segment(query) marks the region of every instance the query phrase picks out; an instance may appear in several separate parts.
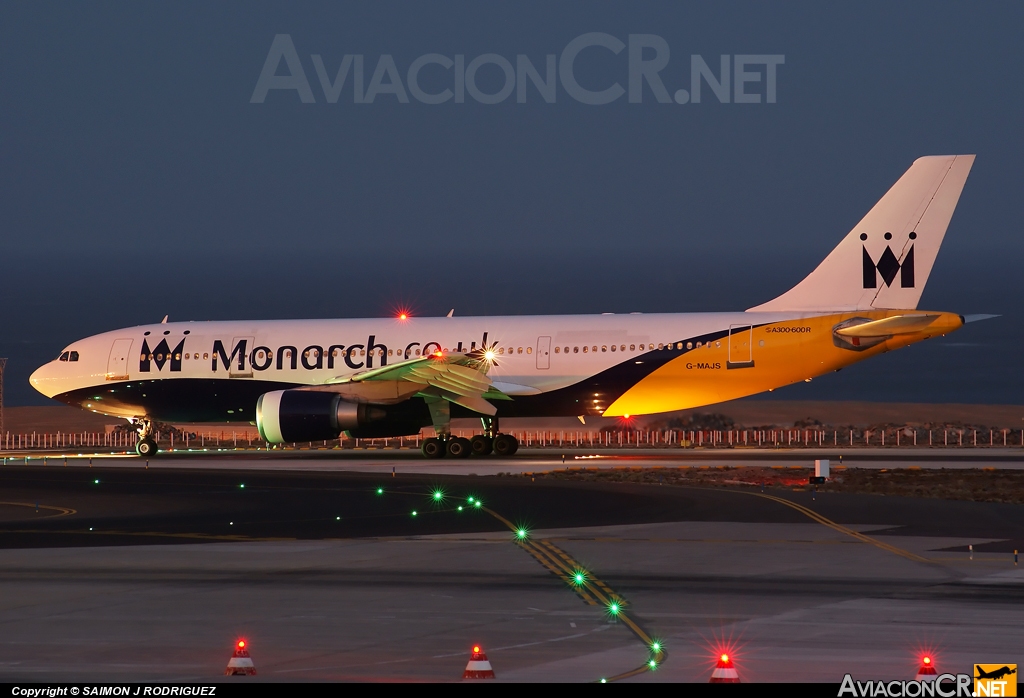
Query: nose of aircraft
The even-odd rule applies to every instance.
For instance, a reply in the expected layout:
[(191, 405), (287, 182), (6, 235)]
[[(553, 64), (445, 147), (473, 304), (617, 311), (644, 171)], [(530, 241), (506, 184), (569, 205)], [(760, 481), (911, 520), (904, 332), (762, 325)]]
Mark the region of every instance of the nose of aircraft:
[(29, 381), (33, 388), (44, 395), (51, 398), (57, 394), (56, 385), (51, 361), (35, 370), (30, 376)]

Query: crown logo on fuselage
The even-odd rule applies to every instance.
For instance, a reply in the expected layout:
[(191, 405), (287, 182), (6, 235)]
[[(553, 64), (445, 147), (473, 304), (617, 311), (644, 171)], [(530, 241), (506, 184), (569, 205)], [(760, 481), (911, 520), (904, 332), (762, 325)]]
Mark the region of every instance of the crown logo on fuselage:
[(153, 349), (149, 349), (148, 340), (144, 339), (141, 352), (139, 368), (139, 372), (151, 372), (151, 364), (155, 363), (158, 371), (162, 370), (165, 364), (170, 363), (170, 372), (180, 372), (182, 368), (181, 364), (182, 354), (185, 339), (183, 338), (174, 349), (170, 349), (166, 339), (161, 339), (160, 343)]

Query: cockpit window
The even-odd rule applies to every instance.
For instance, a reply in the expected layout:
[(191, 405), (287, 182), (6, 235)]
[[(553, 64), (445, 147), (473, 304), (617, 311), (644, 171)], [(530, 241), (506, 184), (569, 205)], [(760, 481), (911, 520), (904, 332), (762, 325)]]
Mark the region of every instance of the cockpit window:
[(69, 354), (69, 358), (68, 360), (72, 362), (77, 362), (79, 359), (79, 353), (76, 351), (71, 351)]
[(70, 353), (66, 351), (62, 353), (61, 353), (58, 360), (61, 361), (68, 361), (69, 354)]

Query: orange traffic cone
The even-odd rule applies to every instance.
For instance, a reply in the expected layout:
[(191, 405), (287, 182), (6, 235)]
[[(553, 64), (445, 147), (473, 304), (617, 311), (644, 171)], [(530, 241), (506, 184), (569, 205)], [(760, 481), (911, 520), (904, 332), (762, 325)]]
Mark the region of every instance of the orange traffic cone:
[(728, 654), (721, 654), (710, 679), (710, 683), (739, 683), (740, 681), (738, 674)]
[(932, 658), (928, 656), (924, 656), (922, 659), (922, 664), (915, 678), (916, 681), (934, 681), (937, 675)]
[(474, 646), (472, 650), (472, 655), (463, 674), (463, 679), (495, 679), (496, 676), (486, 655), (479, 646)]
[(257, 673), (252, 660), (246, 648), (246, 642), (243, 640), (238, 640), (234, 651), (227, 665), (225, 672), (225, 676), (240, 675), (254, 675)]

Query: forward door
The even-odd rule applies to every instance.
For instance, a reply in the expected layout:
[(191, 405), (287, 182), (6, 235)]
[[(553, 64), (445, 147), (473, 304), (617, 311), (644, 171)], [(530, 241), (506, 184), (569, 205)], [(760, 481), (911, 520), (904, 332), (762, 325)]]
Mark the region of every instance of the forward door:
[(130, 338), (128, 339), (116, 339), (113, 344), (108, 359), (107, 370), (105, 376), (106, 380), (128, 380), (128, 362), (133, 342)]

